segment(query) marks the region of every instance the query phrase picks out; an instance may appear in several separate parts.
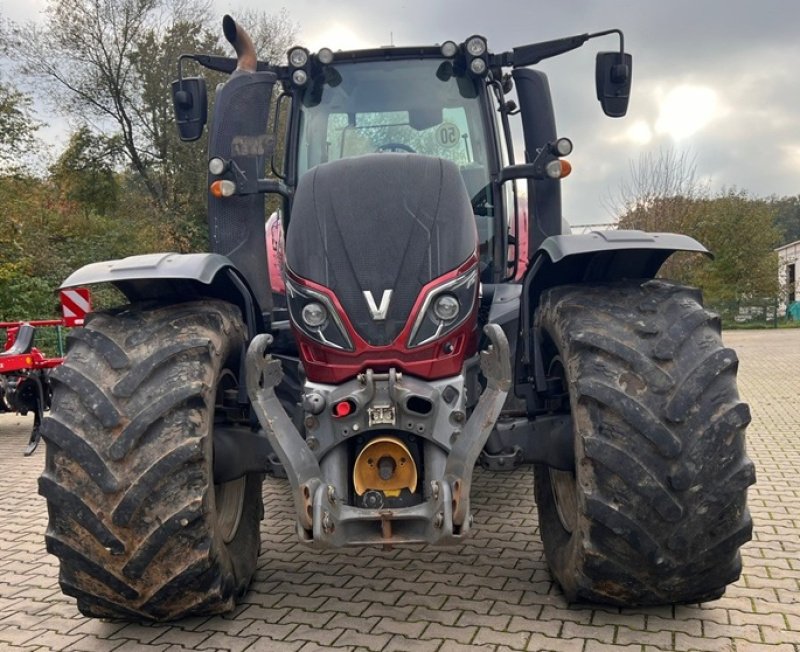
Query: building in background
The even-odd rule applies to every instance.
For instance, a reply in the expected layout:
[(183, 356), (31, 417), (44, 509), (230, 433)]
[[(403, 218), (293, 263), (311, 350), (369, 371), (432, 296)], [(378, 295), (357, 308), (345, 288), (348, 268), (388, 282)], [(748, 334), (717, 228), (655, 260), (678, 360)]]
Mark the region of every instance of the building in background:
[(793, 319), (800, 319), (800, 292), (798, 287), (797, 278), (800, 265), (800, 240), (776, 248), (779, 258), (779, 283), (782, 290), (782, 302), (779, 309), (783, 312), (788, 310)]

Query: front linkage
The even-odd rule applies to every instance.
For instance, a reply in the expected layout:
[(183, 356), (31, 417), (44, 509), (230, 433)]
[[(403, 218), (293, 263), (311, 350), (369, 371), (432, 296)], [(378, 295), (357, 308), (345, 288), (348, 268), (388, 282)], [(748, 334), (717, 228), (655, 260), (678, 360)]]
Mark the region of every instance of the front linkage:
[[(442, 431), (420, 434), (446, 453), (443, 472), (428, 478), (424, 501), (414, 506), (395, 508), (370, 508), (347, 505), (341, 493), (321, 469), (320, 460), (323, 449), (318, 442), (302, 436), (275, 394), (275, 388), (282, 379), (281, 363), (267, 352), (274, 338), (268, 334), (257, 335), (251, 342), (246, 359), (246, 373), (248, 394), (260, 423), (286, 471), (292, 488), (297, 519), (298, 534), (303, 541), (318, 547), (332, 547), (383, 542), (387, 544), (424, 542), (445, 544), (463, 539), (471, 527), (470, 496), (472, 474), (475, 463), (499, 415), (511, 385), (510, 351), (506, 336), (498, 325), (490, 324), (483, 329), (491, 345), (480, 354), (481, 369), (486, 380), (486, 386), (469, 418), (456, 430), (449, 429), (444, 437)], [(383, 408), (386, 396), (397, 396), (406, 380), (394, 374), (370, 374), (352, 383), (369, 384), (369, 404), (362, 406), (366, 410)]]

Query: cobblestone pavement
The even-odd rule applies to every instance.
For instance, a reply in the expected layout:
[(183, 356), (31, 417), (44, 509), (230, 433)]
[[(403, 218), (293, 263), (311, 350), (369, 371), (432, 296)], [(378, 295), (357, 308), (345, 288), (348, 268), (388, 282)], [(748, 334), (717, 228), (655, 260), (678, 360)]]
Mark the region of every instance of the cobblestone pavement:
[(159, 626), (105, 622), (81, 618), (72, 599), (62, 596), (57, 585), (57, 563), (44, 551), (45, 502), (36, 492), (36, 479), (43, 464), (44, 450), (27, 459), (22, 457), (31, 419), (8, 415), (0, 416), (0, 650), (233, 650), (237, 651), (346, 649), (363, 650), (562, 650), (592, 652), (603, 650), (663, 650), (800, 651), (800, 330), (726, 333), (726, 343), (737, 348), (741, 362), (740, 390), (753, 409), (753, 422), (749, 430), (749, 451), (758, 468), (758, 484), (750, 490), (750, 503), (755, 523), (755, 539), (744, 548), (744, 574), (722, 599), (703, 605), (625, 610), (567, 604), (548, 575), (537, 530), (530, 469), (504, 475), (477, 471), (474, 493), (476, 536), (469, 544), (445, 549), (424, 548), (316, 553), (296, 544), (285, 482), (269, 479), (265, 485), (268, 516), (262, 525), (263, 547), (255, 580), (245, 602), (230, 616), (192, 619)]

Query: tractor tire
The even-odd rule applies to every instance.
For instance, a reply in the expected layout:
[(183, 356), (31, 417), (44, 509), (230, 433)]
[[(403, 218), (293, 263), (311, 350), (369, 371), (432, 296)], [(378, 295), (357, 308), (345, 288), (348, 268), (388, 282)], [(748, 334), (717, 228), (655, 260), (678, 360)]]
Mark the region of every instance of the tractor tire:
[(47, 551), (59, 558), (61, 591), (76, 598), (79, 610), (86, 616), (161, 621), (228, 611), (246, 591), (255, 570), (260, 544), (260, 522), (263, 516), (260, 473), (215, 486), (213, 476), (213, 423), (226, 419), (221, 398), (235, 390), (245, 332), (238, 309), (219, 300), (168, 305), (132, 306), (90, 316), (84, 328), (70, 332), (66, 361), (50, 375), (54, 388), (51, 410), (41, 429), (47, 446), (45, 470), (39, 480), (39, 491), (48, 501), (49, 522), (46, 534)]
[(703, 309), (700, 291), (658, 280), (551, 288), (543, 294), (535, 321), (543, 340), (546, 370), (555, 381), (556, 400), (573, 418), (575, 473), (538, 465), (533, 469), (540, 529), (548, 565), (569, 601), (585, 601), (622, 606), (698, 603), (720, 597), (741, 572), (740, 546), (751, 539), (752, 523), (746, 504), (747, 487), (755, 481), (754, 466), (745, 453), (745, 429), (750, 420), (749, 406), (739, 400), (736, 384), (737, 355), (721, 343), (719, 317)]

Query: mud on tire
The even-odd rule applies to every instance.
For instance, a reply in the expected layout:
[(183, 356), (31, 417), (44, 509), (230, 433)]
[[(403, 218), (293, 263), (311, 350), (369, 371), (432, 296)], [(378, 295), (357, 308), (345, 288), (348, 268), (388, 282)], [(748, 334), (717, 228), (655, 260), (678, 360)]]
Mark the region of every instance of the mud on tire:
[(216, 487), (213, 481), (213, 423), (221, 391), (235, 385), (244, 330), (237, 308), (222, 302), (209, 301), (157, 307), (134, 307), (92, 315), (84, 328), (71, 332), (66, 362), (53, 372), (54, 390), (52, 408), (41, 429), (47, 445), (45, 470), (39, 481), (39, 492), (48, 499), (49, 523), (46, 535), (47, 550), (60, 559), (60, 582), (63, 592), (76, 598), (79, 610), (87, 616), (169, 620), (193, 614), (211, 614), (229, 610), (249, 586), (259, 551), (259, 527), (263, 512), (260, 476), (256, 474)]
[(591, 286), (565, 286), (545, 292), (535, 321), (546, 343), (550, 374), (562, 376), (573, 420), (576, 473), (559, 472), (538, 464), (535, 469), (535, 493), (544, 548), (551, 571), (570, 601), (582, 600), (626, 606), (707, 601), (718, 597), (741, 574), (740, 546), (751, 538), (752, 523), (746, 505), (746, 488), (755, 481), (754, 466), (745, 453), (744, 429), (750, 420), (749, 407), (739, 400), (736, 386), (737, 356), (722, 344), (718, 317), (703, 308), (699, 291), (661, 281)]

